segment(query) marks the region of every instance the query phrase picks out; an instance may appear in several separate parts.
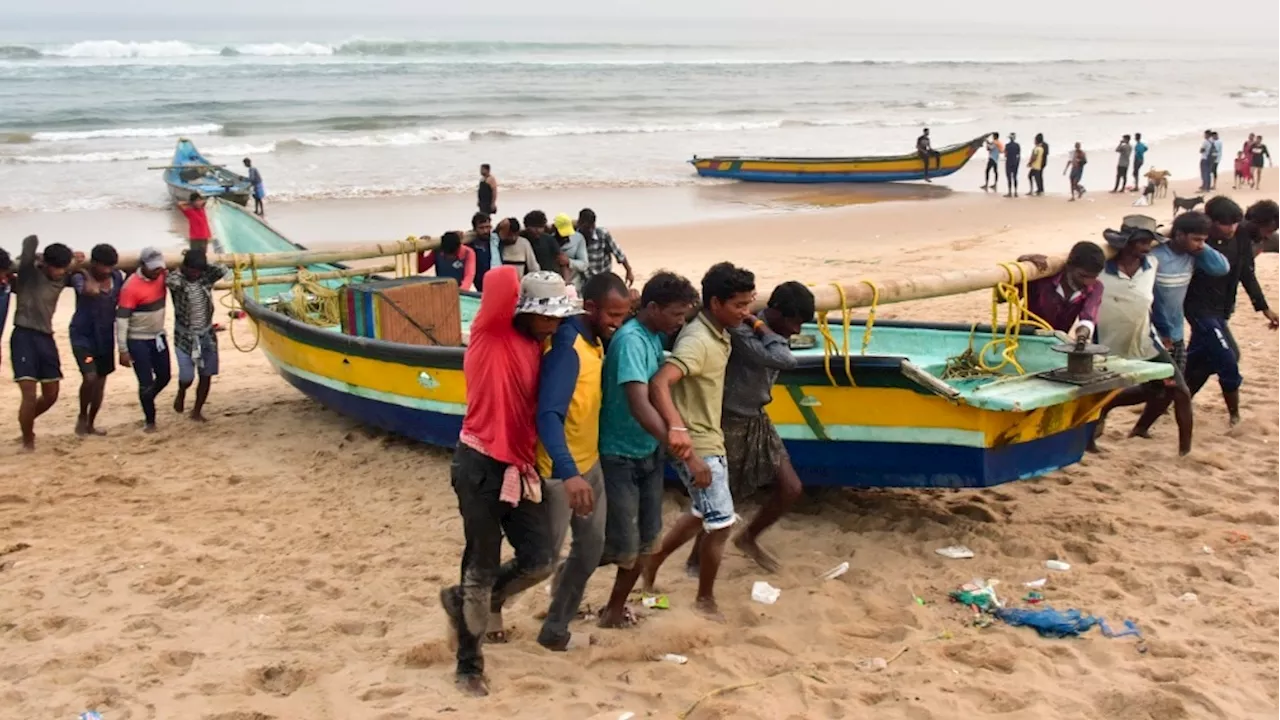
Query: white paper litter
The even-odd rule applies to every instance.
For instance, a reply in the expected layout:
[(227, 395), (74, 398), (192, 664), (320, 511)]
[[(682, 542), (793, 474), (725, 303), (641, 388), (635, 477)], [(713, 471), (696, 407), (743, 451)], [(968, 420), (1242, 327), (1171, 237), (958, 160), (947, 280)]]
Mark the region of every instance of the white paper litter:
[(752, 587), (752, 599), (758, 602), (771, 605), (776, 603), (780, 596), (781, 590), (764, 581), (756, 581)]

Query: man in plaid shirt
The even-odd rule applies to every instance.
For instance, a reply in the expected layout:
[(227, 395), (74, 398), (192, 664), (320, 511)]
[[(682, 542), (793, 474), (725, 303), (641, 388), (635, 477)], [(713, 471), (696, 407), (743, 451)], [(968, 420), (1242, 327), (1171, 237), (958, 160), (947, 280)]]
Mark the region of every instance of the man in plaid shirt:
[(195, 401), (189, 418), (201, 422), (205, 421), (202, 411), (210, 390), (212, 377), (219, 373), (218, 350), (213, 321), (214, 307), (212, 295), (213, 286), (228, 272), (225, 266), (208, 262), (204, 249), (194, 248), (186, 251), (179, 271), (168, 273), (166, 280), (174, 310), (174, 348), (179, 370), (179, 386), (173, 409), (179, 413), (184, 411), (186, 392), (198, 378)]
[(585, 279), (589, 279), (593, 276), (611, 271), (615, 259), (625, 268), (625, 279), (628, 286), (634, 284), (634, 274), (627, 258), (607, 230), (596, 227), (597, 218), (593, 210), (585, 208), (580, 212), (576, 227), (577, 232), (584, 237), (588, 256), (588, 268)]

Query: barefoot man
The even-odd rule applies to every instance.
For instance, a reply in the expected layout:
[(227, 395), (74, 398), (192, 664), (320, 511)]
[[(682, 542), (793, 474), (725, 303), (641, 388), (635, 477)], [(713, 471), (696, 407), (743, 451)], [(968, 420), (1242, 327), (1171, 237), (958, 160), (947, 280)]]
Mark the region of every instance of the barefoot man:
[(600, 616), (599, 625), (606, 628), (628, 627), (636, 620), (625, 604), (662, 531), (663, 477), (664, 461), (660, 446), (667, 442), (668, 427), (649, 399), (649, 382), (663, 362), (665, 340), (679, 331), (699, 297), (689, 280), (670, 272), (658, 272), (645, 285), (638, 299), (639, 311), (618, 330), (611, 341), (604, 361), (600, 440), (601, 461), (608, 501), (604, 561), (617, 565), (616, 579), (606, 607)]
[(690, 495), (692, 505), (664, 538), (660, 549), (652, 556), (644, 572), (646, 590), (651, 590), (662, 563), (675, 551), (704, 531), (707, 535), (701, 544), (699, 584), (695, 608), (714, 619), (722, 620), (713, 591), (729, 530), (736, 520), (730, 488), (724, 438), (721, 422), (726, 369), (732, 346), (729, 332), (747, 318), (755, 293), (754, 274), (724, 261), (711, 267), (702, 280), (702, 311), (682, 329), (670, 357), (650, 382), (650, 397), (668, 428), (668, 446), (678, 459), (677, 470)]
[(115, 268), (118, 261), (118, 252), (109, 244), (99, 244), (92, 249), (87, 267), (72, 274), (70, 282), (76, 294), (76, 308), (70, 324), (69, 335), (73, 354), (82, 376), (79, 395), (80, 409), (75, 430), (77, 435), (106, 435), (95, 428), (95, 421), (102, 404), (107, 376), (115, 371), (115, 322), (117, 301), (125, 279), (123, 273)]
[(42, 254), (37, 255), (38, 237), (33, 235), (24, 238), (16, 280), (11, 283), (17, 300), (10, 340), (10, 354), (14, 378), (20, 387), (21, 399), (18, 412), (23, 448), (28, 451), (35, 450), (34, 424), (36, 419), (50, 409), (58, 398), (61, 376), (60, 358), (53, 334), (52, 319), (71, 264), (75, 256), (69, 248), (59, 242), (48, 245)]
[(803, 488), (780, 437), (763, 408), (772, 401), (771, 390), (780, 372), (794, 368), (796, 363), (788, 339), (814, 318), (814, 297), (807, 287), (797, 282), (787, 282), (775, 288), (760, 318), (750, 317), (740, 326), (731, 330), (732, 348), (727, 370), (722, 419), (731, 485), (736, 502), (749, 496), (762, 487), (773, 485), (772, 495), (736, 539), (735, 545), (768, 572), (778, 571), (778, 561), (759, 547), (757, 540), (760, 534), (774, 524), (799, 498)]
[(226, 266), (208, 263), (205, 251), (193, 248), (185, 252), (182, 264), (178, 271), (167, 275), (166, 283), (171, 294), (174, 310), (174, 350), (178, 366), (179, 385), (174, 404), (175, 413), (184, 412), (186, 393), (198, 376), (195, 402), (189, 418), (200, 423), (205, 421), (202, 411), (210, 390), (212, 377), (219, 373), (217, 338), (213, 328), (213, 311), (212, 288), (227, 272)]
[[(542, 495), (542, 483), (534, 469), (537, 434), (535, 420), (543, 343), (554, 335), (562, 319), (583, 313), (581, 303), (568, 295), (564, 280), (554, 273), (533, 272), (521, 279), (515, 266), (503, 266), (490, 270), (463, 361), (467, 407), (450, 471), (466, 540), (461, 565), (460, 584), (442, 588), (439, 597), (457, 644), (455, 681), (460, 691), (476, 697), (489, 694), (481, 644), (488, 632), (502, 633), (502, 626), (491, 621), (490, 614), (501, 609), (504, 599), (539, 583), (551, 574), (555, 553), (550, 540), (550, 522)], [(515, 551), (514, 559), (502, 564), (501, 549), (504, 535)]]

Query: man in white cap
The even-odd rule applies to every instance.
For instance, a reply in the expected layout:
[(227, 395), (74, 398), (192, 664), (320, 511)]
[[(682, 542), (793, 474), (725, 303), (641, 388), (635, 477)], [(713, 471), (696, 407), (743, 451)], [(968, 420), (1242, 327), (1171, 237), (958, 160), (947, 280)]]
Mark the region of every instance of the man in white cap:
[[(563, 277), (540, 270), (519, 278), (515, 267), (505, 266), (490, 270), (462, 365), (467, 383), (467, 409), (450, 471), (463, 522), (466, 545), (462, 559), (460, 584), (440, 589), (440, 599), (457, 642), (456, 682), (460, 690), (475, 697), (489, 694), (480, 644), (486, 638), (503, 641), (503, 627), (490, 614), (499, 612), (505, 599), (546, 579), (551, 574), (555, 552), (551, 545), (549, 516), (542, 500), (542, 483), (535, 470), (536, 424), (539, 373), (544, 342), (555, 333), (562, 319), (583, 313), (582, 303), (568, 291)], [(504, 534), (516, 552), (513, 560), (501, 565), (501, 545)]]
[(153, 433), (156, 428), (155, 399), (171, 379), (170, 353), (164, 332), (166, 301), (166, 264), (162, 253), (152, 246), (141, 250), (138, 271), (128, 278), (121, 289), (116, 314), (116, 334), (120, 367), (133, 368), (139, 384), (139, 398), (144, 414), (144, 431)]

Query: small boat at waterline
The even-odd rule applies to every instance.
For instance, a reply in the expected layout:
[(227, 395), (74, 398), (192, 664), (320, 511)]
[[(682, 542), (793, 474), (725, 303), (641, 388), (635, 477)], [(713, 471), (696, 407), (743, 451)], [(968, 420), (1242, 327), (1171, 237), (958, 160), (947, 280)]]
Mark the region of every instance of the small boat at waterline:
[(187, 138), (179, 138), (172, 163), (164, 168), (163, 177), (171, 198), (176, 202), (187, 202), (193, 192), (208, 198), (217, 198), (233, 202), (239, 205), (245, 205), (251, 196), (252, 185), (247, 177), (234, 173), (222, 166), (210, 163)]
[[(872, 157), (840, 157), (820, 158), (721, 156), (702, 158), (696, 156), (690, 161), (699, 176), (713, 178), (772, 183), (879, 183), (918, 180), (925, 178), (923, 161), (917, 153), (904, 155)], [(929, 178), (946, 177), (961, 169), (983, 144), (986, 135), (967, 142), (939, 149), (930, 160)]]

